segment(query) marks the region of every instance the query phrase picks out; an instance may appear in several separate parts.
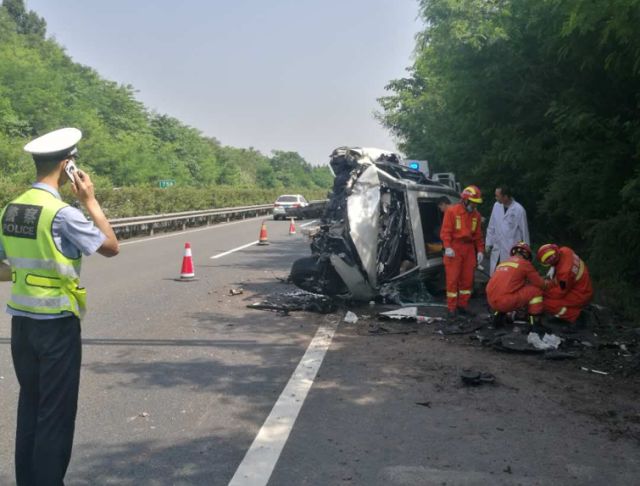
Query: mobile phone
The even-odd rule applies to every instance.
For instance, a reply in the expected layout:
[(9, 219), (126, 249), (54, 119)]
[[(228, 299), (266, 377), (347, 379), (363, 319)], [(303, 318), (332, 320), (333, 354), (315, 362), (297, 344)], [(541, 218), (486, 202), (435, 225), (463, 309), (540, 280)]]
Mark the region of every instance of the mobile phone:
[(73, 159), (69, 159), (64, 169), (68, 177), (70, 178), (71, 182), (75, 182), (74, 175), (74, 173), (77, 169)]

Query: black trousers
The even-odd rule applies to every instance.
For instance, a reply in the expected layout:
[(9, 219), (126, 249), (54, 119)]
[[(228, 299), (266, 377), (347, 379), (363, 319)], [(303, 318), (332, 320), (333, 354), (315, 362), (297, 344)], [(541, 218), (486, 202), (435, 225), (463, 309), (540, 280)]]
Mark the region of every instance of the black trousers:
[(71, 456), (78, 396), (81, 359), (81, 336), (79, 319), (74, 316), (50, 320), (38, 320), (25, 317), (13, 316), (12, 321), (11, 348), (15, 371), (20, 387), (17, 422), (15, 458), (16, 481), (18, 486), (63, 486), (63, 481)]

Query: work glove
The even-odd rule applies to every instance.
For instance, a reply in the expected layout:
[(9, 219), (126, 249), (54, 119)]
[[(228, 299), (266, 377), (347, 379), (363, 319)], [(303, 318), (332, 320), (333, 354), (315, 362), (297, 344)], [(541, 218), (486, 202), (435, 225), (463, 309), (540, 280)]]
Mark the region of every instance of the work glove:
[(546, 275), (546, 278), (552, 281), (555, 275), (555, 267), (553, 266), (552, 265)]
[(477, 264), (480, 265), (484, 259), (484, 255), (483, 252), (478, 252), (477, 255)]
[(448, 257), (454, 257), (455, 255), (455, 253), (453, 249), (451, 248), (445, 248), (445, 256)]

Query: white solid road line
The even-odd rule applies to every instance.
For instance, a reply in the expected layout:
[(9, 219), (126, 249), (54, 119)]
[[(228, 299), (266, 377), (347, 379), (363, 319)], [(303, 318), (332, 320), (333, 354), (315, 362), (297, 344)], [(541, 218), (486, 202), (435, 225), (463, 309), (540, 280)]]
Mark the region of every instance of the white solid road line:
[(182, 231), (178, 232), (174, 232), (162, 235), (153, 237), (142, 237), (136, 240), (130, 241), (119, 242), (120, 246), (135, 244), (145, 242), (178, 236), (186, 234), (198, 232), (233, 225), (258, 219), (262, 219), (259, 217), (255, 218), (248, 218), (243, 220), (206, 226), (206, 227), (189, 230)]
[(210, 259), (215, 259), (220, 258), (227, 255), (245, 248), (255, 245), (260, 241), (256, 240), (254, 241), (246, 244), (235, 248), (230, 250), (210, 257)]
[(338, 325), (338, 321), (333, 323), (320, 327), (286, 386), (279, 397), (231, 480), (228, 486), (263, 486), (267, 484), (301, 408), (311, 387)]
[(305, 227), (312, 224), (316, 222), (318, 220), (313, 220), (311, 221), (300, 225), (300, 227)]

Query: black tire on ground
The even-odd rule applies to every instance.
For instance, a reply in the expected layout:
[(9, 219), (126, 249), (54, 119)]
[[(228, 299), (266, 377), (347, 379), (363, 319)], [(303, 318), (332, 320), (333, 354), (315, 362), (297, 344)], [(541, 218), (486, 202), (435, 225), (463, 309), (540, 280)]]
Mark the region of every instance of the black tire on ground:
[(327, 295), (336, 295), (345, 294), (348, 290), (342, 280), (330, 264), (326, 263), (318, 264), (316, 257), (305, 257), (294, 261), (291, 270), (290, 277), (292, 282), (300, 288), (309, 292)]

